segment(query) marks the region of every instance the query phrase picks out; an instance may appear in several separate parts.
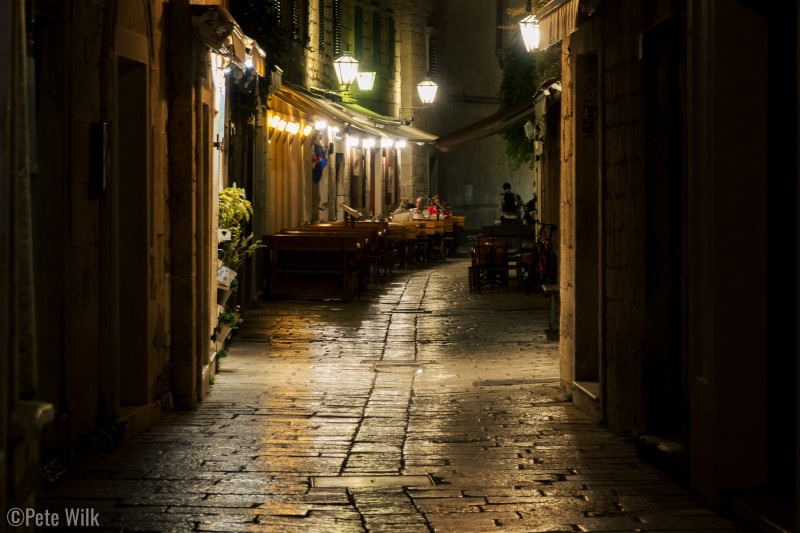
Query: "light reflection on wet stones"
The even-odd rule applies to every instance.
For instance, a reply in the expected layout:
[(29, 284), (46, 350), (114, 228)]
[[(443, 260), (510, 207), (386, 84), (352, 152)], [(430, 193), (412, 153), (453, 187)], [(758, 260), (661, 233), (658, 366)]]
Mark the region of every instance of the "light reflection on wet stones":
[[(375, 282), (369, 292), (354, 302), (291, 301), (267, 302), (249, 313), (234, 339), (210, 394), (196, 411), (172, 414), (162, 423), (110, 453), (86, 462), (86, 470), (47, 493), (46, 500), (75, 507), (88, 501), (100, 514), (101, 527), (137, 530), (326, 532), (403, 531), (632, 531), (651, 528), (667, 531), (738, 528), (697, 505), (689, 493), (637, 458), (633, 445), (594, 424), (570, 402), (559, 387), (558, 342), (547, 339), (548, 301), (537, 294), (498, 290), (468, 293), (467, 261), (460, 258), (399, 271)], [(355, 486), (355, 476), (383, 481)], [(314, 481), (330, 480), (330, 486), (316, 486)]]

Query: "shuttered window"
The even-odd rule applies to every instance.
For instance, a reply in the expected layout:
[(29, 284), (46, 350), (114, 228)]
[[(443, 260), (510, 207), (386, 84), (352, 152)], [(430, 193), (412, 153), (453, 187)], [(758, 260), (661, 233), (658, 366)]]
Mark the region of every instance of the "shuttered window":
[(326, 48), (326, 25), (325, 0), (319, 0), (318, 4), (319, 16), (319, 34), (318, 49), (320, 53), (324, 53)]
[(378, 71), (381, 64), (380, 56), (381, 52), (381, 17), (379, 12), (375, 11), (372, 18), (372, 65), (374, 70)]
[(355, 44), (354, 57), (360, 61), (363, 61), (364, 57), (363, 34), (363, 9), (357, 6), (354, 10), (354, 46)]
[(333, 36), (334, 56), (338, 56), (342, 54), (343, 49), (342, 34), (342, 0), (333, 0)]

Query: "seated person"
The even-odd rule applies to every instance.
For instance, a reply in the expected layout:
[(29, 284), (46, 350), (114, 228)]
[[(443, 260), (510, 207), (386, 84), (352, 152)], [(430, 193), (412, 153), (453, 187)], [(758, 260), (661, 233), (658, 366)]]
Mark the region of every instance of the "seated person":
[(408, 221), (412, 220), (412, 214), (411, 209), (415, 205), (411, 204), (407, 198), (402, 198), (397, 209), (393, 212), (392, 217), (392, 221), (400, 222), (404, 221)]
[(413, 220), (428, 220), (431, 215), (429, 210), (424, 205), (424, 198), (419, 196), (416, 200), (416, 205), (411, 211)]
[(451, 212), (444, 201), (440, 199), (438, 195), (434, 195), (431, 200), (431, 204), (427, 208), (431, 216), (431, 217), (442, 218), (446, 218), (451, 216)]

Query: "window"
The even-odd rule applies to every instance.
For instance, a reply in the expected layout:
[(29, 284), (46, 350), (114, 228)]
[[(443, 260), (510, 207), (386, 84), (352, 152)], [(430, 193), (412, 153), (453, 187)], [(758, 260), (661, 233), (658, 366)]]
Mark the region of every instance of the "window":
[(380, 59), (381, 47), (381, 17), (379, 11), (374, 11), (372, 19), (372, 61), (373, 69), (376, 71), (381, 63)]
[(357, 6), (354, 10), (354, 57), (360, 61), (363, 61), (364, 57), (363, 34), (363, 9)]
[(396, 47), (395, 49), (396, 40), (395, 19), (394, 14), (390, 12), (388, 17), (386, 37), (387, 51), (387, 59), (386, 63), (388, 72), (388, 78), (392, 80), (396, 80)]
[(342, 0), (333, 0), (333, 11), (332, 15), (333, 19), (333, 36), (334, 56), (338, 56), (342, 54), (343, 49), (342, 34)]
[(438, 45), (436, 35), (436, 30), (432, 28), (428, 28), (428, 74), (432, 79), (436, 79), (438, 76)]
[(291, 0), (291, 10), (290, 14), (291, 20), (291, 31), (292, 37), (295, 41), (299, 42), (305, 46), (309, 41), (309, 36), (308, 25), (309, 19), (308, 15), (309, 11), (309, 0)]
[(300, 33), (300, 25), (299, 0), (291, 0), (291, 30), (292, 36), (295, 40), (299, 40), (301, 36)]
[(318, 14), (319, 26), (319, 33), (318, 48), (320, 53), (324, 53), (326, 46), (326, 23), (325, 0), (319, 0), (318, 4), (319, 16)]

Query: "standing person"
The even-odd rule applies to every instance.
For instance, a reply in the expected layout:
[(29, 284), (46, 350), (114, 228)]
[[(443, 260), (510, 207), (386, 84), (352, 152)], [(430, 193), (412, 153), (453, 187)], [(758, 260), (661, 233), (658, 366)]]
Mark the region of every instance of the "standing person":
[(327, 164), (327, 160), (324, 148), (321, 143), (321, 139), (318, 139), (313, 146), (312, 169), (312, 218), (316, 218), (317, 213), (326, 209), (328, 204), (328, 195), (326, 175), (323, 171), (325, 170)]
[(515, 224), (520, 223), (519, 212), (519, 207), (522, 203), (521, 196), (513, 192), (512, 192), (510, 183), (503, 183), (503, 191), (501, 203), (501, 209), (502, 213), (500, 219), (502, 224)]
[(424, 198), (419, 196), (416, 200), (416, 204), (412, 211), (412, 219), (417, 220), (426, 220), (430, 218), (430, 213), (424, 205)]

